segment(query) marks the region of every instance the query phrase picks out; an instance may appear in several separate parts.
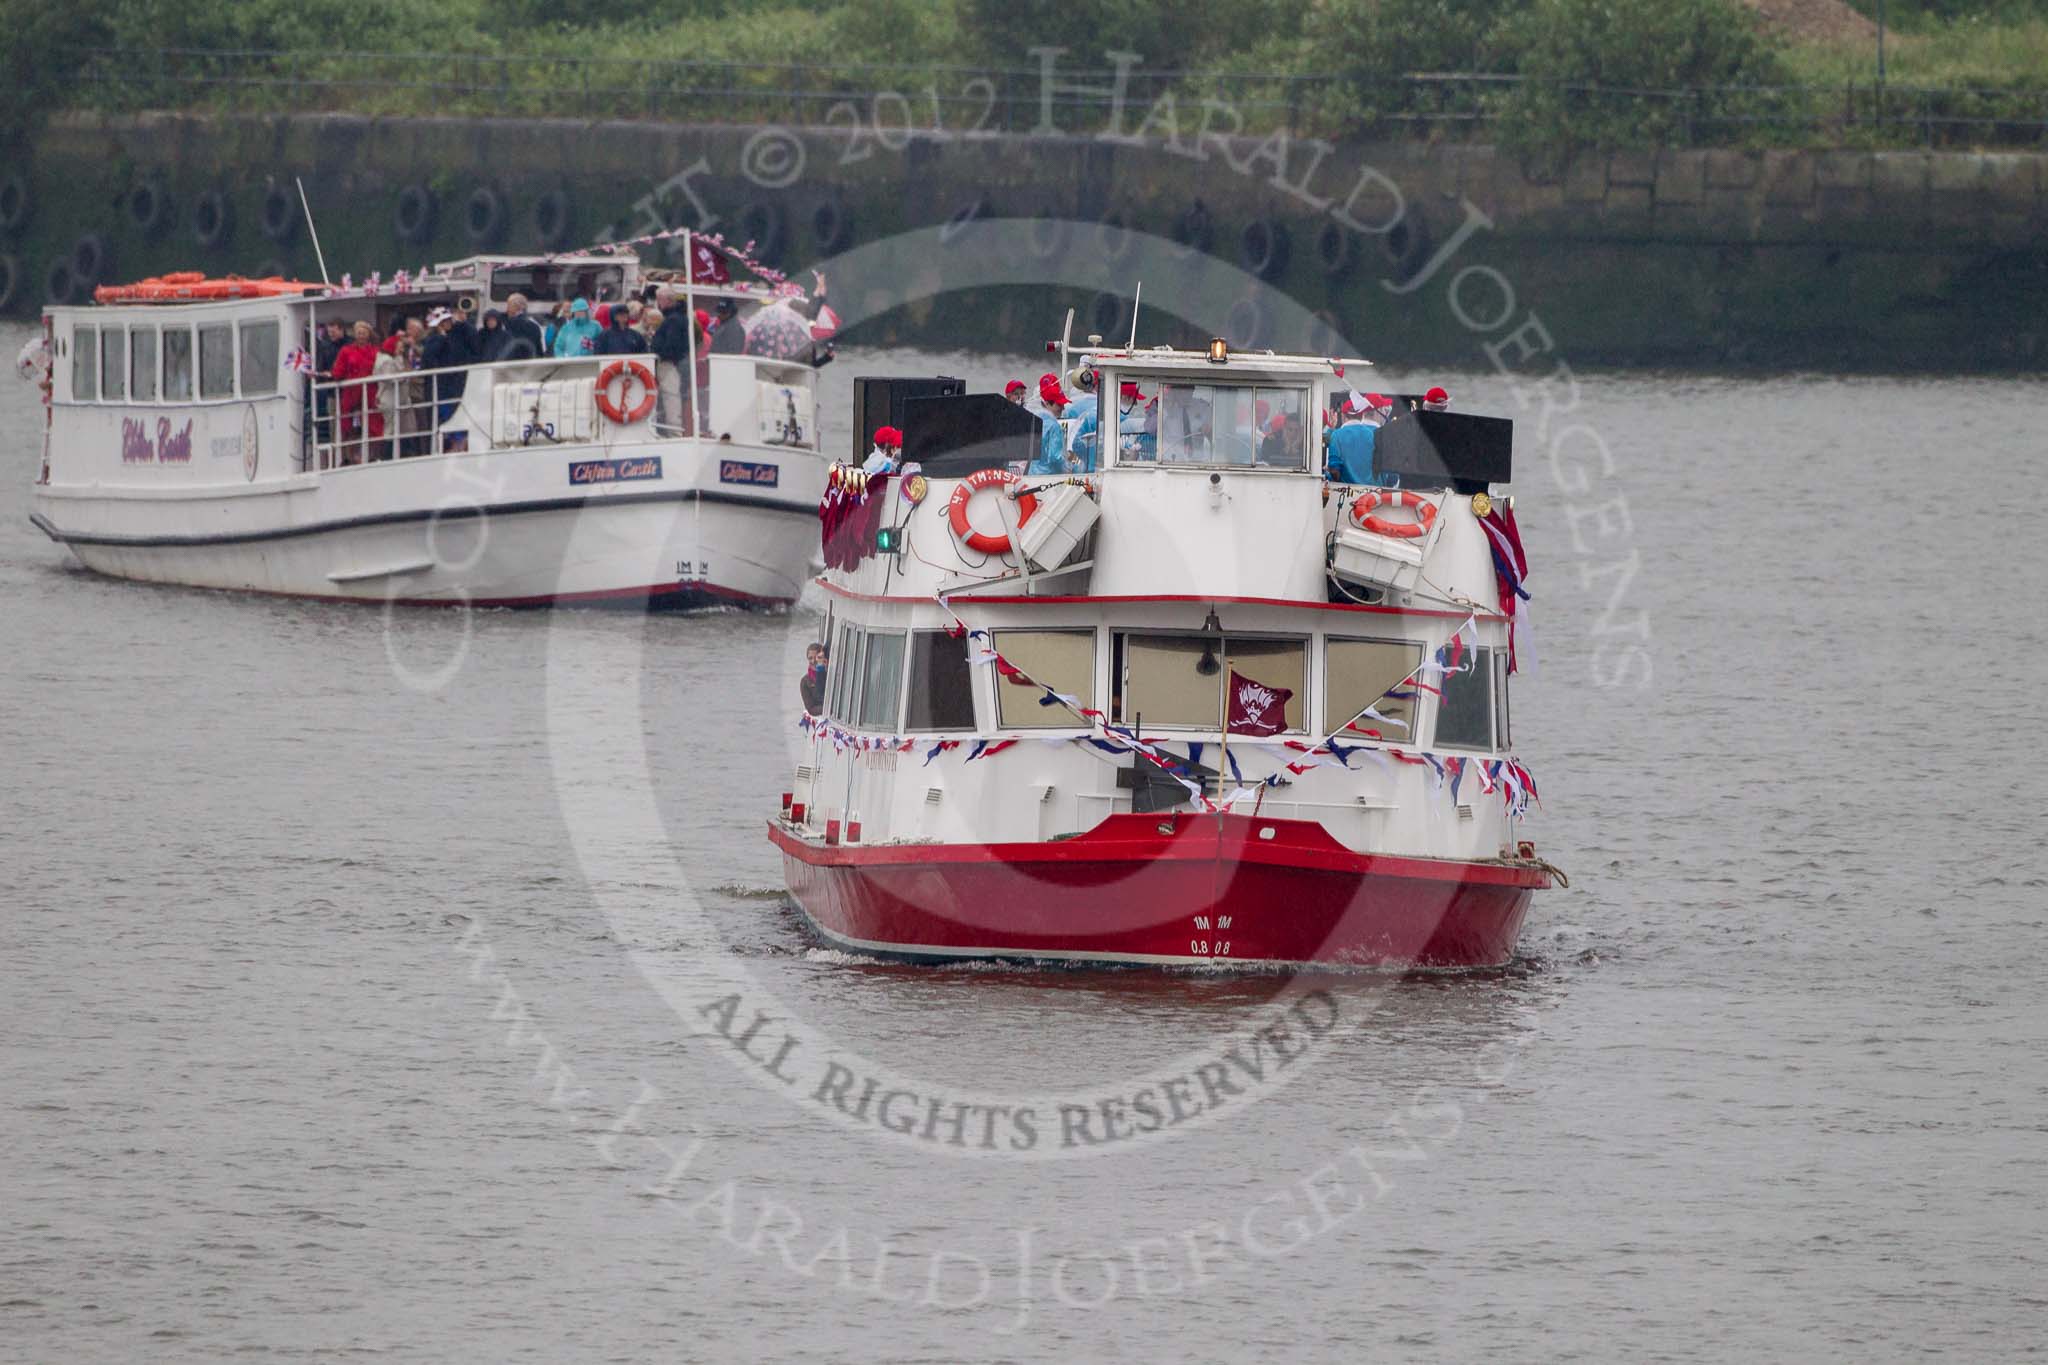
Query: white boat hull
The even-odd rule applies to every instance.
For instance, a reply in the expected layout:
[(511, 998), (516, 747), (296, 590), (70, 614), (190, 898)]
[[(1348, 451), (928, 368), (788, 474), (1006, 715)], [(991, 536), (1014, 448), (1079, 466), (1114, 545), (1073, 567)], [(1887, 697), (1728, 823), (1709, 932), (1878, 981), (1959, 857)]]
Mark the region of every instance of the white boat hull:
[[(35, 522), (90, 570), (125, 579), (293, 596), (384, 603), (501, 606), (597, 604), (781, 606), (795, 600), (812, 570), (815, 543), (815, 455), (674, 442), (657, 448), (666, 470), (662, 478), (578, 489), (568, 482), (570, 465), (615, 455), (594, 449), (431, 457), (295, 477), (272, 484), (146, 497), (129, 490), (38, 488)], [(777, 487), (721, 487), (717, 474), (735, 457), (754, 469), (779, 462)]]

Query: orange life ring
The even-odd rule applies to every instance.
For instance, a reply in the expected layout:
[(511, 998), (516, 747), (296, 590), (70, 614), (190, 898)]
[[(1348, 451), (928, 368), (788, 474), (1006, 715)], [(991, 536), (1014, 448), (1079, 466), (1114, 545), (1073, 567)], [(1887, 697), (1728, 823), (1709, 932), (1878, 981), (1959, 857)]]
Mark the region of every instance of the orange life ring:
[[(599, 410), (613, 424), (625, 425), (643, 420), (653, 410), (657, 392), (653, 375), (643, 363), (636, 361), (614, 360), (602, 369), (597, 380), (596, 403)], [(642, 391), (640, 400), (630, 411), (611, 398), (611, 387), (622, 375), (631, 377), (639, 383)]]
[[(1413, 539), (1425, 536), (1433, 526), (1437, 513), (1436, 505), (1421, 494), (1411, 490), (1375, 490), (1364, 492), (1352, 503), (1350, 515), (1356, 524), (1367, 531), (1397, 539)], [(1384, 503), (1413, 510), (1419, 520), (1412, 522), (1391, 522), (1372, 514)]]
[[(949, 500), (948, 517), (954, 534), (968, 547), (985, 554), (1006, 554), (1013, 548), (1008, 534), (991, 535), (974, 531), (968, 518), (967, 508), (975, 493), (983, 490), (1017, 485), (1022, 482), (1019, 476), (1004, 469), (986, 468), (968, 475), (954, 490)], [(1037, 504), (1034, 494), (1027, 492), (1018, 497), (1019, 527), (1035, 513)]]

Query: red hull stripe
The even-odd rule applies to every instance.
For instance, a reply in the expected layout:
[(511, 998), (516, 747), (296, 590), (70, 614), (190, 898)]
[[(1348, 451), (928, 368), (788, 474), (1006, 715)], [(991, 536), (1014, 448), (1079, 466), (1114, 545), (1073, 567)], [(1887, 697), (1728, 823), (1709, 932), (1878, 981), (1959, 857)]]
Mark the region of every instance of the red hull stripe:
[[(983, 595), (962, 591), (953, 594), (949, 600), (986, 605), (1026, 605), (1160, 603), (1244, 604), (1336, 612), (1383, 614), (1464, 621), (1470, 619), (1506, 621), (1510, 619), (1496, 612), (1423, 609), (1371, 604), (1333, 603), (1263, 597), (1172, 594), (1114, 595)], [(928, 596), (867, 594), (833, 583), (821, 576), (816, 581), (825, 589), (844, 598), (882, 604), (931, 605), (934, 599)]]
[[(1212, 862), (1219, 857), (1260, 865), (1423, 881), (1541, 889), (1548, 885), (1548, 873), (1523, 865), (1357, 853), (1337, 843), (1315, 822), (1224, 817), (1235, 829), (1221, 836), (1216, 815), (1179, 815), (1173, 836), (1156, 832), (1162, 817), (1114, 815), (1083, 836), (1056, 841), (996, 844), (829, 845), (798, 834), (777, 820), (768, 823), (769, 838), (789, 856), (820, 867), (873, 867), (992, 863), (1011, 865), (1039, 863), (1144, 863), (1162, 860)], [(1258, 839), (1254, 828), (1274, 827), (1276, 839)]]
[(1361, 855), (1337, 845), (1316, 822), (1180, 816), (1171, 834), (1159, 834), (1157, 816), (1113, 816), (1088, 834), (1048, 844), (821, 846), (772, 823), (769, 836), (783, 852), (786, 882), (807, 917), (826, 940), (853, 951), (917, 959), (986, 958), (1221, 967), (1486, 968), (1509, 962), (1532, 892), (1546, 880), (1538, 869), (1493, 864)]

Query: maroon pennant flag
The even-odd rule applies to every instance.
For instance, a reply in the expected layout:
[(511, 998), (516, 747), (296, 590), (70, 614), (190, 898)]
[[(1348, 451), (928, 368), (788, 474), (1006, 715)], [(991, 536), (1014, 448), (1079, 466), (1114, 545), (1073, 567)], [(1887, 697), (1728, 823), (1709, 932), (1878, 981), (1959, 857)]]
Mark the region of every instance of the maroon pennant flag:
[(730, 282), (730, 273), (724, 253), (700, 238), (691, 242), (691, 282), (701, 284), (726, 284)]
[(1227, 733), (1266, 737), (1275, 736), (1286, 729), (1285, 708), (1293, 694), (1290, 689), (1271, 687), (1244, 677), (1232, 669), (1229, 674)]

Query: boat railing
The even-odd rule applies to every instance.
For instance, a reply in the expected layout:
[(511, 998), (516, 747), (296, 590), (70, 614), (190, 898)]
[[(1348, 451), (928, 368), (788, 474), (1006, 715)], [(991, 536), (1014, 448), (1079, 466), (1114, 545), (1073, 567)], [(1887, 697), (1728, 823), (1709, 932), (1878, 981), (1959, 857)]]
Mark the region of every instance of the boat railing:
[[(742, 442), (817, 450), (813, 367), (756, 356), (699, 355), (695, 381), (644, 354), (525, 358), (335, 380), (316, 377), (306, 386), (306, 429), (301, 468), (316, 472), (423, 456), (584, 445), (620, 446), (672, 440), (715, 432)], [(639, 371), (631, 380), (614, 379), (609, 399), (598, 389), (604, 372), (618, 360)]]

